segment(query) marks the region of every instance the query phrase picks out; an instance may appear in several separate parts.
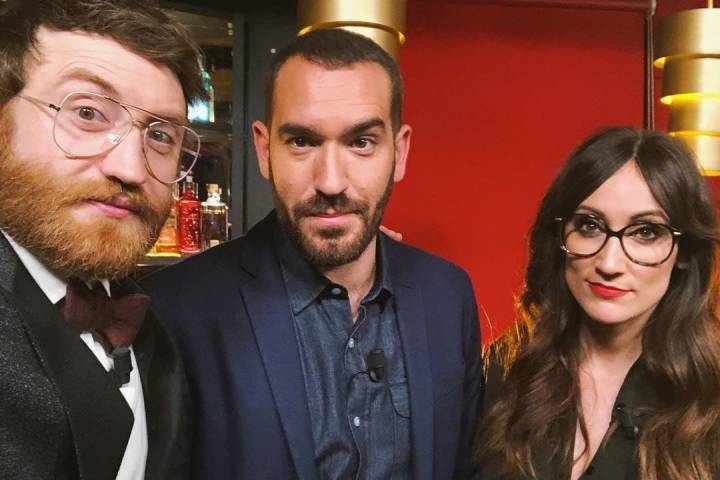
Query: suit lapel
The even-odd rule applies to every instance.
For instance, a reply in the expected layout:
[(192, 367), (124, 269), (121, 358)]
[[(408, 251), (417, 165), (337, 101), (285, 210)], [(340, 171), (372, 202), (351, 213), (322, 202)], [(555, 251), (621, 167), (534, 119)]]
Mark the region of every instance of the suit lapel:
[[(142, 326), (133, 344), (133, 348), (136, 358), (143, 388), (148, 436), (148, 453), (146, 469), (146, 479), (172, 478), (185, 472), (175, 472), (176, 466), (183, 463), (190, 455), (189, 451), (179, 452), (181, 437), (189, 435), (191, 413), (188, 406), (189, 392), (177, 347), (165, 325), (159, 321), (152, 311), (148, 311)], [(127, 279), (115, 284), (121, 294), (139, 292), (140, 288), (132, 281)]]
[(55, 385), (66, 409), (73, 436), (81, 478), (114, 478), (118, 471), (133, 424), (133, 417), (130, 409), (109, 375), (80, 338), (67, 327), (58, 310), (47, 298), (24, 267), (4, 237), (0, 234), (0, 263), (4, 264), (0, 272), (0, 288), (4, 288), (15, 301), (24, 319), (24, 325), (31, 343), (45, 372)]
[[(396, 312), (401, 338), (408, 379), (410, 398), (413, 447), (414, 479), (433, 479), (433, 389), (424, 311), (421, 293), (415, 284), (408, 266), (402, 265), (398, 260), (398, 256), (393, 254), (394, 248), (388, 248), (388, 262), (393, 280), (397, 282), (395, 294)], [(386, 239), (388, 247), (395, 247)]]
[(250, 320), (276, 406), (285, 434), (298, 477), (303, 480), (317, 478), (314, 460), (314, 445), (309, 414), (304, 380), (292, 315), (284, 283), (277, 260), (272, 249), (271, 226), (272, 217), (259, 226), (257, 247), (246, 250), (252, 252), (253, 256), (243, 258), (244, 269), (254, 276), (239, 288)]

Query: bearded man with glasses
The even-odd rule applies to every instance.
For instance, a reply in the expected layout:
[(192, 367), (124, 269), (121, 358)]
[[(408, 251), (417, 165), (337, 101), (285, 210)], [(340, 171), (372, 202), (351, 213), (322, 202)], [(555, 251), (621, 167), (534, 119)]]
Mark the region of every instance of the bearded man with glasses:
[(148, 299), (127, 276), (155, 240), (173, 201), (170, 188), (194, 166), (201, 145), (198, 135), (186, 126), (186, 104), (205, 95), (199, 73), (198, 50), (181, 26), (152, 4), (130, 0), (10, 0), (0, 8), (0, 313), (0, 469), (4, 479), (102, 479), (181, 478), (186, 471), (182, 446), (187, 419), (187, 388), (176, 344), (162, 323), (147, 309)]

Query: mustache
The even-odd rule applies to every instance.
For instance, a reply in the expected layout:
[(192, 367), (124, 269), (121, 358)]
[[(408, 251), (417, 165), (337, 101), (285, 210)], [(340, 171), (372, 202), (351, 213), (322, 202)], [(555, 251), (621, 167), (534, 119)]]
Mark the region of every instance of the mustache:
[(60, 199), (60, 203), (70, 205), (85, 201), (94, 201), (113, 204), (121, 203), (126, 208), (128, 208), (142, 218), (148, 218), (153, 216), (151, 202), (145, 193), (138, 187), (124, 184), (114, 181), (88, 180), (68, 187)]
[(343, 193), (331, 196), (318, 193), (312, 197), (294, 206), (293, 211), (295, 218), (299, 218), (307, 216), (314, 216), (323, 214), (330, 210), (338, 214), (365, 214), (369, 209), (368, 203), (358, 200), (352, 199)]

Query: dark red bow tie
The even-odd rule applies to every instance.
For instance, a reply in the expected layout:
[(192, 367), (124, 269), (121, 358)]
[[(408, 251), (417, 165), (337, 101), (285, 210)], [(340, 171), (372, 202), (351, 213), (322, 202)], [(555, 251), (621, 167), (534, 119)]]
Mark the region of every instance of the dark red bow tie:
[(149, 303), (149, 296), (141, 294), (129, 294), (116, 298), (110, 298), (102, 285), (98, 283), (91, 289), (82, 281), (78, 279), (70, 279), (67, 286), (67, 291), (62, 311), (64, 317), (69, 326), (78, 334), (90, 330), (102, 344), (107, 352), (113, 357), (115, 366), (114, 370), (121, 386), (129, 381), (129, 374), (132, 369), (129, 348), (142, 325)]
[(110, 298), (101, 284), (97, 283), (91, 291), (83, 281), (77, 279), (71, 279), (68, 284), (64, 305), (62, 309), (65, 319), (75, 332), (91, 331), (97, 334), (107, 350), (111, 351), (120, 347), (129, 347), (132, 343), (143, 322), (149, 303), (149, 296), (141, 294), (130, 294), (117, 298)]

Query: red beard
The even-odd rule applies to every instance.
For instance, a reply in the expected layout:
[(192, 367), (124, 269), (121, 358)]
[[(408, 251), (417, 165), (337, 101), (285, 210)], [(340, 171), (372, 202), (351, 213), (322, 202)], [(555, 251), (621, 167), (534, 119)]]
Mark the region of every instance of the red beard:
[[(33, 254), (48, 268), (63, 278), (75, 277), (102, 279), (120, 278), (129, 274), (154, 242), (169, 212), (172, 200), (171, 194), (163, 204), (154, 204), (143, 191), (136, 187), (125, 186), (124, 193), (139, 208), (135, 215), (121, 219), (103, 217), (90, 220), (79, 220), (73, 216), (72, 208), (89, 199), (106, 201), (123, 190), (122, 185), (109, 179), (81, 182), (71, 178), (59, 179), (41, 168), (34, 168), (31, 159), (19, 159), (12, 153), (12, 126), (6, 109), (0, 109), (0, 228)], [(66, 160), (66, 161), (89, 162), (97, 160)]]

